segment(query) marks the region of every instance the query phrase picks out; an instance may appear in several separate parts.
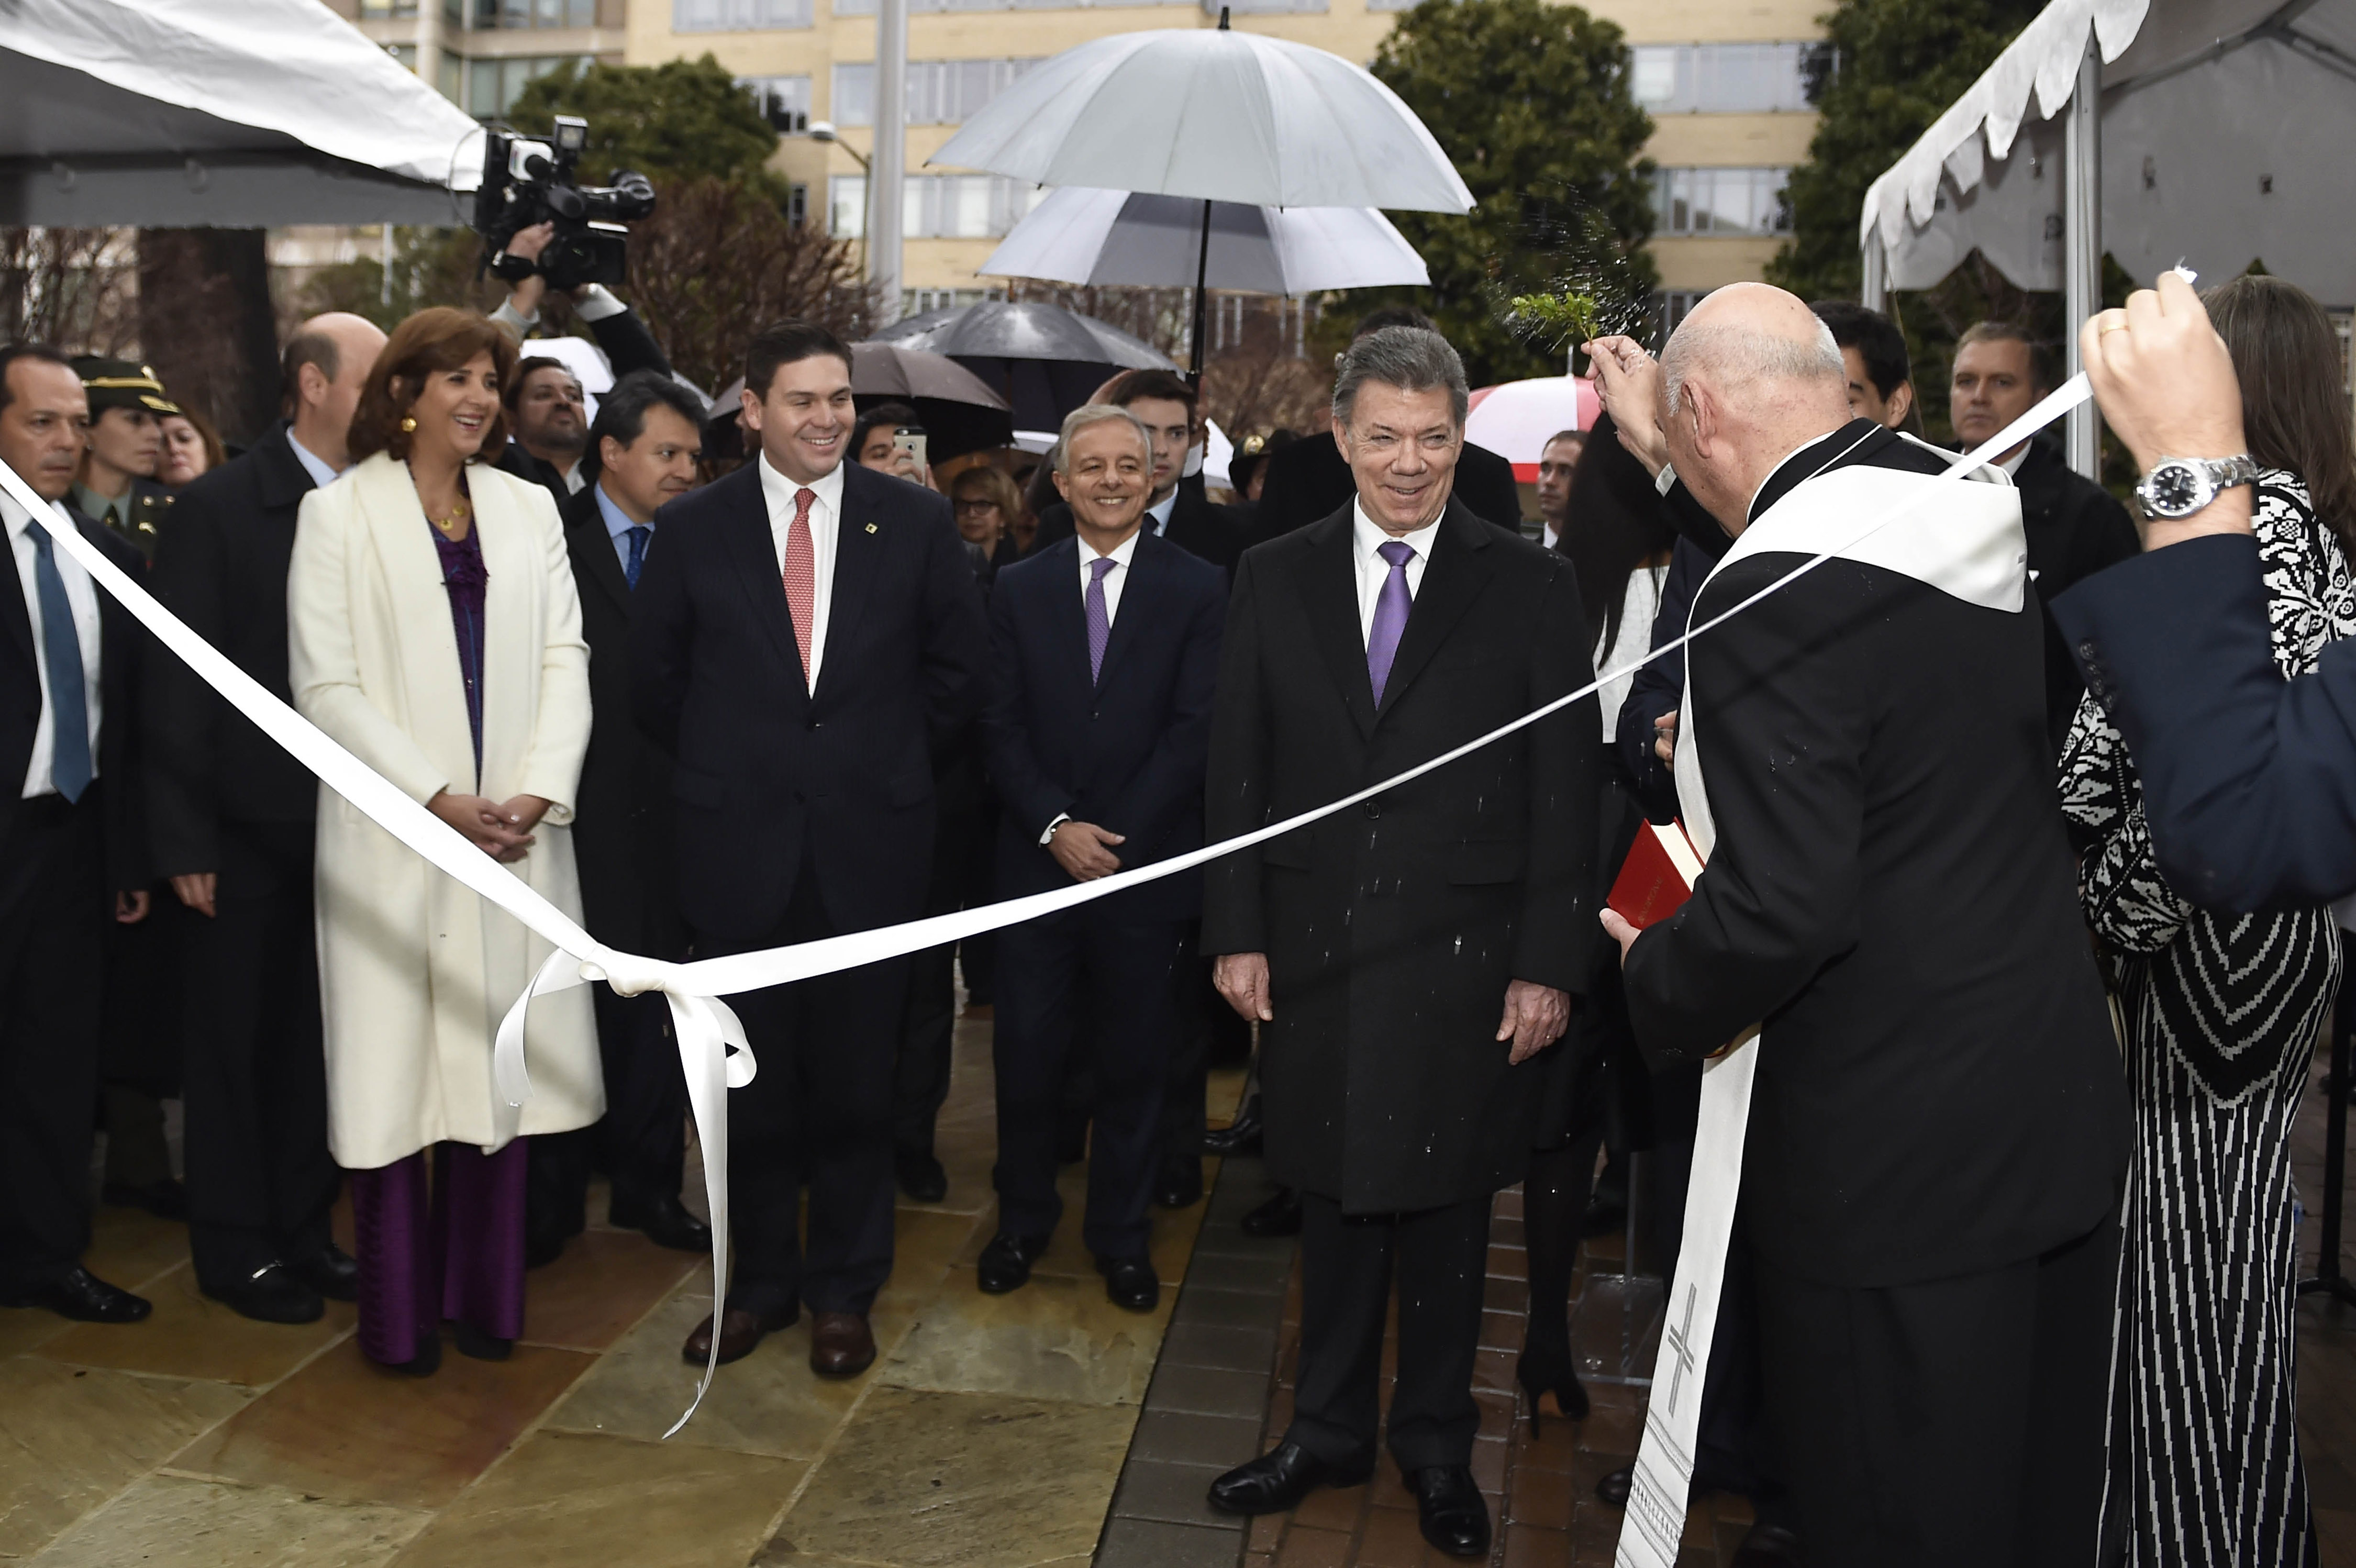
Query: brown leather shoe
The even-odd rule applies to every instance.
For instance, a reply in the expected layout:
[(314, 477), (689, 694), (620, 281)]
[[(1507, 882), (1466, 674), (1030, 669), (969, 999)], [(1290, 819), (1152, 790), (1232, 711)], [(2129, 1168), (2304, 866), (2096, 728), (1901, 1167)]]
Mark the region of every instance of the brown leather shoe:
[[(768, 1317), (745, 1309), (730, 1307), (721, 1315), (719, 1361), (723, 1364), (738, 1360), (752, 1352), (766, 1334), (790, 1326), (798, 1318), (798, 1307)], [(714, 1320), (708, 1315), (689, 1336), (682, 1346), (682, 1360), (698, 1367), (708, 1364), (712, 1350)]]
[(846, 1377), (862, 1373), (873, 1364), (877, 1351), (866, 1316), (850, 1313), (817, 1313), (812, 1320), (810, 1365), (813, 1370), (822, 1375)]

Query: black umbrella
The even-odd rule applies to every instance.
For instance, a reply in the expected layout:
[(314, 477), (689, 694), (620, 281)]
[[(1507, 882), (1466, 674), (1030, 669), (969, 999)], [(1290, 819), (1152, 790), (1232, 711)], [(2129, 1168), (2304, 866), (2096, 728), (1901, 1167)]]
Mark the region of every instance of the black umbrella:
[(1122, 369), (1176, 369), (1174, 363), (1142, 341), (1103, 322), (1045, 302), (989, 302), (914, 317), (876, 332), (869, 341), (926, 350), (950, 358), (978, 375), (1012, 403), (1014, 429), (1053, 431), (1108, 378)]
[(927, 435), (927, 456), (931, 462), (1012, 445), (1013, 425), (1007, 401), (971, 371), (943, 355), (902, 344), (868, 341), (852, 345), (852, 386), (855, 403), (862, 412), (884, 402), (905, 402), (914, 406)]

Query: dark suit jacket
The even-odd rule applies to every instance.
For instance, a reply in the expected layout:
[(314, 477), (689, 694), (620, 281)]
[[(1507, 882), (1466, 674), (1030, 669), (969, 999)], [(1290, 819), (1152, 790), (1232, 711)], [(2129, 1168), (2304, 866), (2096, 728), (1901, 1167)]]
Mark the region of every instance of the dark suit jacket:
[[(1244, 547), (1244, 535), (1230, 509), (1207, 500), (1199, 478), (1181, 479), (1175, 492), (1177, 499), (1165, 531), (1159, 537), (1231, 575)], [(1038, 527), (1026, 556), (1038, 556), (1055, 544), (1076, 535), (1069, 504), (1059, 500), (1041, 510)]]
[(2205, 908), (2235, 911), (2320, 905), (2356, 891), (2356, 642), (2326, 647), (2315, 671), (2285, 682), (2273, 660), (2263, 567), (2254, 537), (2239, 534), (2198, 538), (2147, 553), (2082, 583), (2051, 607), (2093, 692), (2126, 738), (2138, 774), (2158, 863), (2169, 886)]
[[(139, 720), (145, 678), (155, 661), (146, 631), (102, 585), (96, 592), (102, 617), (100, 686), (101, 719), (94, 791), (103, 812), (109, 881), (115, 890), (144, 889), (155, 879), (145, 818), (144, 754)], [(30, 615), (12, 558), (5, 585), (0, 585), (0, 780), (13, 781), (0, 789), (0, 839), (13, 826), (40, 717), (43, 694)], [(125, 540), (69, 508), (82, 536), (101, 548), (113, 564), (137, 580), (145, 575), (145, 559)]]
[(816, 693), (806, 689), (756, 461), (663, 508), (635, 597), (631, 655), (636, 715), (676, 763), (680, 909), (696, 935), (737, 948), (769, 938), (784, 916), (806, 854), (814, 861), (826, 909), (839, 930), (863, 929), (916, 918), (924, 905), (934, 827), (934, 758), (980, 710), (989, 654), (980, 592), (945, 498), (904, 481), (846, 463), (828, 632)]
[[(1263, 542), (1320, 521), (1355, 499), (1355, 480), (1333, 437), (1312, 434), (1279, 450), (1267, 459), (1267, 476), (1248, 544)], [(1452, 497), (1477, 516), (1517, 534), (1521, 529), (1520, 493), (1509, 461), (1494, 453), (1468, 442), (1462, 449), (1453, 481)]]
[[(1599, 709), (1593, 696), (1417, 780), (1258, 848), (1237, 852), (1206, 866), (1202, 952), (1268, 954), (1275, 1022), (1263, 1027), (1261, 1068), (1270, 1174), (1280, 1182), (1338, 1198), (1351, 1212), (1415, 1211), (1477, 1197), (1520, 1179), (1533, 1144), (1543, 1062), (1507, 1066), (1509, 1046), (1494, 1040), (1507, 983), (1516, 978), (1581, 993), (1598, 929), (1595, 915)], [(1451, 502), (1440, 524), (1378, 710), (1372, 698), (1358, 605), (1351, 509), (1246, 553), (1229, 608), (1210, 756), (1207, 829), (1215, 842), (1335, 800), (1483, 735), (1591, 680), (1590, 644), (1570, 563)]]
[[(2015, 482), (2020, 491), (2031, 581), (2042, 607), (2085, 577), (2141, 553), (2140, 538), (2124, 506), (2099, 485), (2071, 469), (2056, 443), (2034, 437)], [(2057, 755), (2086, 688), (2049, 607), (2043, 615), (2046, 652), (2044, 673), (2049, 733)]]
[[(1201, 846), (1203, 790), (1226, 592), (1225, 573), (1162, 538), (1141, 534), (1129, 566), (1098, 679), (1090, 680), (1077, 541), (1069, 538), (1000, 574), (990, 602), (993, 684), (983, 725), (986, 761), (1001, 806), (997, 897), (1004, 899), (1068, 885), (1073, 879), (1037, 841), (1050, 822), (1064, 814), (1125, 835), (1116, 852), (1124, 868), (1151, 864)], [(1200, 872), (1166, 878), (1099, 905), (1105, 918), (1185, 920), (1200, 911)]]
[[(1768, 1259), (1797, 1276), (1841, 1286), (1880, 1286), (1949, 1277), (2018, 1263), (2089, 1231), (2117, 1201), (2129, 1136), (2125, 1087), (2103, 992), (2086, 940), (2043, 727), (2042, 631), (2036, 615), (1981, 608), (1894, 571), (1835, 558), (1691, 643), (1688, 664), (1717, 845), (1687, 903), (1634, 941), (1623, 974), (1636, 1039), (1654, 1058), (1698, 1059), (1764, 1020), (1742, 1175), (1744, 1226)], [(1857, 420), (1779, 467), (1753, 503), (1755, 517), (1862, 434), (1844, 462), (1936, 473), (1943, 457)], [(1722, 569), (1699, 596), (1695, 614), (1706, 619), (1756, 594), (1809, 559), (1803, 553), (1764, 552)]]
[(559, 509), (580, 604), (583, 634), (589, 649), (593, 728), (582, 768), (573, 832), (587, 926), (602, 939), (628, 951), (675, 958), (686, 945), (677, 903), (676, 832), (669, 758), (637, 727), (633, 712), (630, 641), (634, 596), (620, 564), (592, 484)]
[[(288, 427), (283, 421), (244, 454), (185, 487), (175, 506), (172, 528), (158, 543), (149, 584), (156, 598), (271, 693), (290, 703), (286, 585), (300, 502), (316, 487), (288, 443)], [(149, 759), (148, 811), (158, 876), (219, 871), (220, 822), (301, 823), (315, 820), (318, 788), (316, 777), (174, 657), (155, 659), (145, 717)]]

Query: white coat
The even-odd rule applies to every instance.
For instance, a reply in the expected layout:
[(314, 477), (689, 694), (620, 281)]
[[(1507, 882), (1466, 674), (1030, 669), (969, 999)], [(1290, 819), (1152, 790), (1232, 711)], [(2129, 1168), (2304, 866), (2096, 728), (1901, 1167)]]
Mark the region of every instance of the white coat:
[[(444, 789), (501, 800), (527, 793), (551, 801), (527, 857), (509, 868), (577, 920), (582, 905), (570, 825), (592, 718), (585, 643), (562, 524), (546, 489), (481, 463), (466, 472), (487, 573), (481, 777), (478, 781), (457, 643), (433, 531), (402, 462), (380, 453), (303, 499), (288, 586), (291, 687), (298, 711), (421, 804)], [(518, 921), (429, 865), (322, 784), (316, 835), (317, 924), (332, 1154), (346, 1169), (380, 1168), (440, 1141), (501, 1146), (491, 1051), (498, 1023), (551, 949)], [(577, 987), (534, 1000), (525, 1044), (534, 1093), (520, 1112), (523, 1135), (586, 1126), (604, 1112), (604, 1097), (589, 991)]]

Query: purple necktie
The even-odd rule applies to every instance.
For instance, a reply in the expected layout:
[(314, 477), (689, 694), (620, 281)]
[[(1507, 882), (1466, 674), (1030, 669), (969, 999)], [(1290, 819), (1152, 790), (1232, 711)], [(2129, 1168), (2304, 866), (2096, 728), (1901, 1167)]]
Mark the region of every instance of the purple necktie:
[(1374, 612), (1366, 650), (1368, 671), (1375, 703), (1379, 706), (1412, 604), (1405, 567), (1414, 553), (1408, 543), (1395, 540), (1379, 544), (1377, 553), (1389, 564), (1390, 571), (1380, 591)]
[(1099, 677), (1109, 635), (1109, 614), (1104, 588), (1104, 578), (1119, 563), (1111, 557), (1099, 557), (1090, 563), (1091, 578), (1085, 594), (1087, 631), (1093, 682)]

